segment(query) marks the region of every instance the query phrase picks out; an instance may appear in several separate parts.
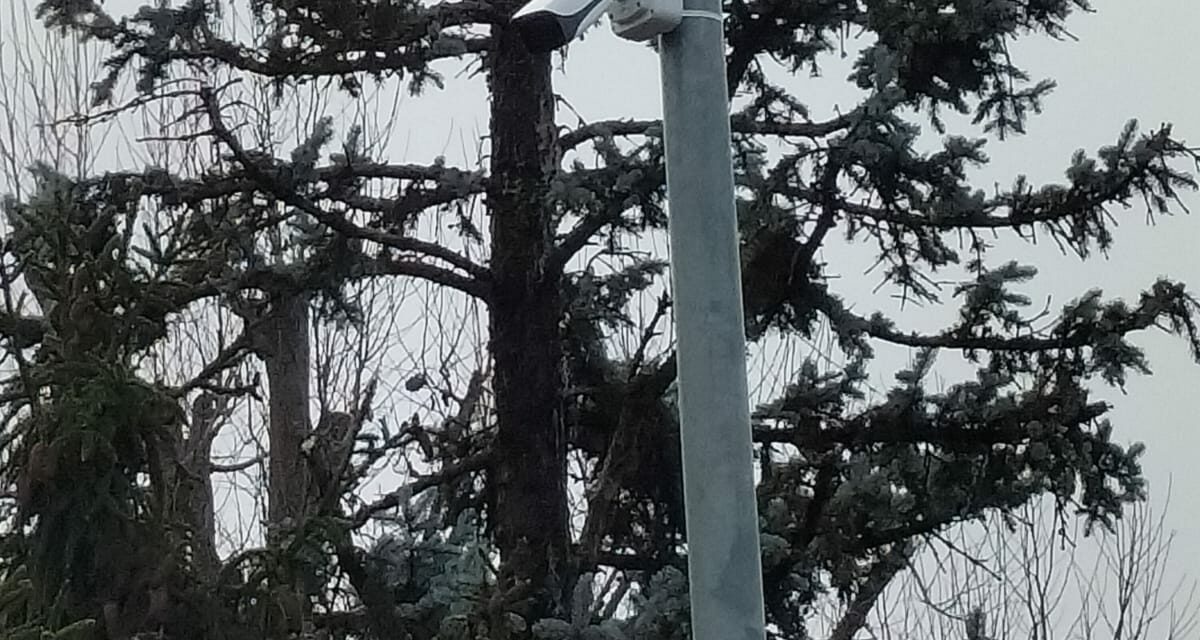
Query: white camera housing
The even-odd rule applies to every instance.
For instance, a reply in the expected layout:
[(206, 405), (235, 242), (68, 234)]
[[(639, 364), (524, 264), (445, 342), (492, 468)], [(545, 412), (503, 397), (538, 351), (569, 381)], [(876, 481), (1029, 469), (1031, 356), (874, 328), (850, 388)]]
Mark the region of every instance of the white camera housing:
[(682, 0), (532, 0), (513, 15), (511, 22), (518, 28), (528, 48), (535, 53), (543, 53), (562, 47), (581, 35), (598, 21), (606, 11), (610, 12), (612, 30), (619, 36), (628, 40), (643, 41), (673, 30), (683, 18)]
[(673, 31), (681, 22), (684, 14), (683, 0), (616, 0), (610, 8), (611, 25), (614, 32), (622, 38), (635, 41), (644, 41), (652, 39), (659, 35)]

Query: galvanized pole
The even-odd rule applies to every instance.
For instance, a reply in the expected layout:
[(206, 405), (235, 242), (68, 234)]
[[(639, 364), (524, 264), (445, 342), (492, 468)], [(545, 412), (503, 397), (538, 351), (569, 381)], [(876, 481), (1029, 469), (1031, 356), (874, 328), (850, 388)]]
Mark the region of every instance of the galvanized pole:
[(684, 0), (685, 17), (677, 29), (660, 37), (674, 314), (677, 329), (679, 386), (688, 549), (692, 634), (694, 640), (761, 640), (765, 637), (763, 596), (752, 453), (738, 241), (720, 0)]

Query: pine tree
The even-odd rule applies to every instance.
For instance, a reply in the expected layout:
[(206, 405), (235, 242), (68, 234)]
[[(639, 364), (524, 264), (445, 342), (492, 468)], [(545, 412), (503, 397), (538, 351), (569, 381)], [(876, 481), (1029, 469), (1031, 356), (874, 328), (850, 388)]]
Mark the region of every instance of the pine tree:
[[(221, 162), (194, 176), (156, 167), (71, 179), (43, 167), (36, 197), (9, 203), (8, 284), (21, 272), (43, 315), (4, 314), (0, 327), (14, 355), (32, 355), (12, 385), (27, 428), (13, 446), (14, 483), (41, 472), (40, 456), (73, 424), (95, 429), (117, 417), (127, 422), (102, 437), (121, 446), (95, 468), (121, 482), (86, 487), (111, 493), (125, 528), (91, 529), (97, 540), (60, 536), (86, 528), (69, 506), (80, 486), (30, 484), (36, 527), (12, 532), (3, 573), (15, 590), (28, 569), (37, 599), (25, 615), (48, 629), (94, 618), (107, 639), (164, 629), (174, 637), (204, 637), (621, 638), (686, 638), (686, 578), (672, 354), (653, 339), (670, 311), (670, 296), (661, 297), (649, 323), (639, 326), (634, 306), (663, 289), (666, 264), (629, 248), (667, 226), (660, 122), (622, 119), (560, 127), (548, 55), (531, 55), (506, 21), (519, 2), (466, 0), (430, 5), (407, 0), (249, 0), (258, 36), (249, 44), (222, 31), (228, 1), (192, 0), (112, 16), (95, 0), (42, 0), (42, 20), (109, 45), (108, 73), (93, 85), (98, 113), (175, 100), (221, 151)], [(1028, 313), (1020, 288), (1037, 270), (996, 258), (982, 231), (1043, 232), (1083, 258), (1113, 246), (1112, 210), (1140, 199), (1156, 213), (1179, 208), (1178, 191), (1196, 188), (1184, 165), (1197, 157), (1165, 127), (1141, 134), (1132, 121), (1109, 147), (1071, 158), (1067, 184), (1035, 187), (1022, 178), (991, 196), (968, 185), (967, 171), (986, 162), (984, 139), (949, 135), (933, 154), (916, 148), (921, 120), (943, 132), (945, 110), (971, 115), (978, 135), (1018, 135), (1054, 84), (1033, 81), (1007, 57), (1007, 42), (1030, 34), (1056, 37), (1085, 0), (813, 0), (733, 0), (727, 5), (728, 75), (738, 185), (748, 342), (830, 328), (850, 365), (834, 372), (807, 362), (781, 396), (755, 412), (754, 437), (763, 459), (760, 495), (768, 618), (780, 638), (807, 638), (806, 617), (816, 599), (834, 593), (848, 603), (836, 637), (853, 638), (878, 596), (928, 535), (1050, 495), (1092, 523), (1108, 524), (1144, 492), (1139, 446), (1120, 447), (1088, 383), (1096, 377), (1115, 386), (1148, 366), (1132, 335), (1156, 327), (1182, 335), (1200, 359), (1195, 300), (1180, 282), (1157, 280), (1133, 303), (1084, 291), (1047, 326)], [(361, 437), (344, 477), (308, 466), (305, 452), (321, 440), (308, 424), (309, 313), (326, 322), (362, 322), (347, 287), (374, 278), (419, 279), (483, 304), (488, 318), (488, 367), (455, 395), (459, 410), (438, 428), (419, 420)], [(287, 159), (254, 144), (238, 125), (252, 118), (226, 76), (270, 81), (280, 96), (296, 84), (329, 81), (350, 97), (378, 82), (403, 80), (415, 94), (439, 91), (438, 64), (453, 58), (478, 63), (488, 87), (487, 171), (392, 163), (365, 150), (358, 131), (321, 120)], [(176, 521), (196, 523), (192, 492), (172, 503), (162, 497), (175, 467), (146, 432), (177, 441), (186, 433), (179, 415), (142, 413), (209, 386), (233, 363), (251, 354), (266, 363), (271, 406), (268, 541), (203, 572), (189, 537), (174, 538)], [(940, 303), (929, 274), (959, 266), (959, 321), (937, 333), (914, 334), (881, 315), (859, 316), (838, 295), (819, 252), (833, 231), (877, 245), (887, 284), (925, 303)], [(174, 388), (142, 385), (130, 363), (165, 336), (171, 315), (212, 299), (243, 316), (245, 337), (193, 380)], [(865, 95), (860, 106), (830, 120), (812, 121), (801, 99), (773, 83), (760, 61), (772, 57), (794, 73), (816, 65), (851, 27), (874, 34), (849, 78)], [(58, 579), (142, 535), (174, 560), (167, 579), (146, 588), (147, 567), (124, 567), (130, 585)], [(433, 472), (374, 501), (354, 489), (389, 449), (419, 454)], [(866, 403), (865, 379), (874, 344), (911, 346), (919, 354), (880, 403)], [(925, 384), (938, 350), (960, 351), (978, 365), (978, 377), (934, 393)], [(120, 413), (93, 415), (73, 405), (96, 379), (126, 391)], [(588, 461), (583, 524), (572, 534), (570, 457)], [(173, 223), (131, 249), (149, 201)], [(407, 516), (367, 546), (355, 534), (399, 509)], [(610, 338), (633, 326), (644, 338), (629, 357), (617, 354)], [(152, 616), (125, 612), (164, 589), (172, 606)], [(92, 555), (50, 557), (38, 546), (66, 540)], [(312, 486), (346, 483), (342, 501), (314, 498)], [(352, 433), (367, 428), (371, 399), (349, 413)], [(462, 210), (482, 197), (489, 226), (477, 226)], [(114, 103), (126, 77), (134, 77), (139, 101)], [(600, 270), (579, 257), (597, 251), (617, 266)], [(598, 600), (593, 588), (607, 577), (624, 586)], [(95, 364), (66, 383), (55, 367)], [(444, 232), (439, 242), (421, 239), (422, 223)], [(203, 594), (201, 615), (180, 604)], [(950, 243), (967, 237), (965, 256)], [(268, 240), (287, 247), (267, 256)]]

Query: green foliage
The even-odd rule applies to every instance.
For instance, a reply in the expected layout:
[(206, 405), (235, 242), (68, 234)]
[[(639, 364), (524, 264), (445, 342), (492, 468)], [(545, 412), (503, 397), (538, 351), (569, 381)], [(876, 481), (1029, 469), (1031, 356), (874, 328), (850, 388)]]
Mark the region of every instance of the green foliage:
[(38, 191), (27, 203), (7, 202), (6, 212), (13, 229), (9, 247), (46, 316), (46, 334), (33, 359), (19, 361), (19, 374), (9, 386), (19, 400), (3, 475), (16, 489), (16, 513), (3, 541), (4, 628), (16, 637), (91, 638), (105, 607), (132, 621), (143, 615), (154, 593), (178, 584), (178, 570), (185, 563), (181, 535), (172, 516), (175, 443), (182, 416), (177, 401), (160, 387), (143, 381), (132, 358), (165, 332), (146, 294), (135, 282), (136, 271), (130, 268), (132, 225), (118, 226), (123, 217), (129, 223), (137, 196), (131, 185), (113, 182), (98, 190), (80, 185), (44, 167), (36, 167)]
[(598, 618), (595, 606), (591, 575), (585, 575), (577, 584), (572, 596), (570, 620), (550, 618), (540, 620), (532, 625), (531, 629), (534, 639), (540, 640), (684, 640), (690, 636), (686, 575), (674, 568), (668, 567), (655, 574), (645, 585), (645, 591), (632, 600), (632, 615), (622, 621)]
[[(1185, 170), (1198, 156), (1166, 126), (1142, 133), (1132, 119), (1110, 146), (1069, 158), (1065, 183), (1036, 186), (1023, 176), (990, 194), (969, 184), (969, 173), (987, 163), (985, 136), (1019, 135), (1055, 86), (1014, 65), (1008, 44), (1027, 35), (1060, 37), (1071, 13), (1091, 8), (1085, 0), (731, 0), (727, 5), (729, 87), (738, 107), (732, 116), (747, 339), (761, 343), (830, 329), (849, 364), (836, 368), (810, 360), (789, 371), (786, 391), (754, 412), (768, 617), (782, 638), (808, 638), (807, 618), (822, 596), (869, 604), (927, 538), (994, 512), (1008, 513), (1042, 496), (1104, 527), (1144, 494), (1140, 444), (1122, 445), (1098, 395), (1150, 367), (1134, 336), (1155, 327), (1183, 336), (1199, 360), (1198, 303), (1182, 284), (1163, 278), (1128, 302), (1088, 290), (1050, 316), (1029, 313), (1035, 268), (998, 256), (987, 234), (1046, 235), (1080, 260), (1115, 250), (1116, 212), (1139, 205), (1158, 215), (1181, 209), (1180, 194), (1198, 186)], [(490, 237), (464, 213), (473, 197), (516, 197), (481, 171), (388, 163), (373, 157), (352, 128), (337, 153), (338, 123), (320, 119), (286, 159), (242, 146), (226, 87), (196, 94), (224, 156), (199, 176), (174, 176), (159, 168), (74, 181), (38, 167), (39, 193), (5, 208), (14, 231), (9, 251), (46, 316), (37, 356), (28, 370), (35, 390), (13, 450), (13, 478), (37, 476), (22, 513), (34, 529), (12, 536), (2, 558), (15, 560), (0, 594), (37, 632), (97, 613), (92, 571), (107, 571), (113, 545), (136, 542), (167, 556), (177, 547), (164, 507), (162, 450), (178, 420), (170, 396), (132, 374), (132, 357), (163, 336), (164, 317), (206, 296), (237, 302), (247, 290), (315, 291), (328, 316), (362, 321), (366, 313), (343, 295), (347, 284), (374, 276), (420, 277), (489, 303), (495, 272), (467, 256), (486, 255)], [(520, 210), (535, 273), (519, 274), (559, 316), (563, 357), (555, 414), (564, 422), (564, 447), (584, 462), (585, 526), (555, 584), (550, 615), (522, 616), (524, 594), (502, 592), (493, 571), (492, 514), (478, 512), (491, 488), (474, 473), (514, 462), (478, 463), (496, 430), (470, 402), (438, 432), (412, 421), (357, 454), (367, 467), (401, 447), (434, 470), (415, 493), (388, 497), (417, 516), (359, 548), (358, 528), (386, 509), (327, 515), (226, 563), (219, 585), (226, 620), (273, 635), (294, 634), (304, 605), (290, 585), (301, 575), (331, 634), (347, 637), (603, 639), (662, 640), (688, 637), (673, 355), (657, 338), (671, 299), (655, 295), (667, 276), (663, 256), (644, 254), (638, 241), (667, 227), (661, 123), (614, 120), (560, 132), (553, 157), (520, 157)], [(97, 102), (110, 102), (121, 75), (134, 67), (143, 97), (183, 65), (209, 66), (286, 85), (330, 80), (355, 97), (366, 80), (405, 77), (414, 91), (439, 83), (438, 61), (476, 55), (491, 79), (550, 71), (546, 60), (497, 53), (508, 37), (498, 3), (253, 0), (250, 11), (264, 37), (251, 48), (219, 34), (222, 3), (203, 0), (149, 7), (119, 19), (85, 0), (42, 0), (39, 16), (112, 46), (108, 75), (95, 83)], [(960, 280), (947, 290), (960, 308), (952, 325), (925, 335), (905, 329), (881, 312), (856, 313), (839, 293), (821, 251), (836, 232), (847, 241), (875, 246), (883, 288), (925, 304), (945, 302), (935, 276)], [(863, 94), (858, 106), (823, 123), (755, 62), (766, 57), (815, 73), (851, 30), (870, 34), (849, 79)], [(868, 393), (867, 370), (880, 343), (913, 348), (913, 362), (879, 398)], [(976, 368), (975, 377), (933, 392), (927, 380), (940, 351), (961, 352)], [(924, 120), (943, 134), (945, 108), (971, 116), (978, 135), (949, 135), (931, 152), (918, 147)], [(146, 229), (144, 247), (130, 242), (141, 199), (153, 198), (172, 219), (167, 234)], [(618, 571), (632, 594), (619, 612), (602, 603), (592, 581)], [(420, 240), (416, 235), (433, 216), (466, 249)], [(519, 102), (492, 85), (493, 121), (538, 117), (502, 111)], [(44, 460), (77, 466), (84, 483), (43, 474)], [(75, 619), (52, 619), (45, 613), (65, 600)], [(614, 350), (617, 335), (640, 337), (633, 349)], [(968, 625), (968, 637), (985, 638), (982, 617)], [(649, 322), (637, 305), (659, 299)]]

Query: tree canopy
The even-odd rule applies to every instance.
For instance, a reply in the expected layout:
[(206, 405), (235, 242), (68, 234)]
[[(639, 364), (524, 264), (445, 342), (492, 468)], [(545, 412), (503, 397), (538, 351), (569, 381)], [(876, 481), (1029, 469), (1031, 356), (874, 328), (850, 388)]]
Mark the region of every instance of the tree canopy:
[[(157, 631), (170, 638), (684, 638), (687, 631), (686, 566), (675, 403), (667, 259), (641, 242), (669, 225), (660, 122), (625, 118), (566, 125), (551, 80), (552, 55), (530, 55), (506, 20), (520, 5), (512, 0), (421, 3), (408, 0), (183, 0), (114, 14), (94, 0), (42, 0), (36, 14), (47, 26), (105, 47), (105, 73), (92, 83), (93, 105), (71, 121), (83, 127), (161, 104), (174, 110), (158, 142), (212, 154), (203, 163), (169, 163), (76, 175), (42, 163), (31, 168), (34, 191), (5, 201), (3, 336), (13, 374), (5, 382), (4, 466), (14, 505), (0, 551), (0, 638), (28, 633), (118, 639)], [(812, 606), (828, 595), (846, 603), (833, 637), (853, 639), (882, 592), (930, 536), (1052, 496), (1064, 516), (1107, 527), (1145, 493), (1139, 446), (1121, 446), (1092, 382), (1121, 386), (1130, 373), (1149, 373), (1135, 335), (1154, 328), (1178, 334), (1198, 359), (1197, 302), (1182, 283), (1160, 278), (1133, 301), (1085, 290), (1050, 316), (1032, 310), (1022, 288), (1038, 271), (1004, 258), (992, 233), (1048, 237), (1081, 259), (1114, 250), (1114, 220), (1123, 210), (1178, 211), (1198, 155), (1165, 126), (1143, 132), (1132, 119), (1107, 147), (1068, 158), (1065, 183), (1037, 186), (1022, 177), (990, 193), (969, 184), (969, 172), (987, 163), (986, 138), (1018, 135), (1055, 86), (1016, 67), (1007, 47), (1021, 37), (1063, 37), (1071, 14), (1092, 9), (1085, 0), (731, 0), (727, 5), (728, 76), (748, 344), (830, 329), (847, 366), (810, 361), (788, 373), (786, 393), (754, 410), (767, 614), (774, 638), (807, 639)], [(415, 96), (438, 93), (449, 60), (461, 60), (486, 82), (489, 120), (481, 168), (396, 163), (372, 148), (361, 127), (330, 117), (314, 119), (289, 153), (264, 110), (305, 84), (355, 99), (382, 83), (404, 81)], [(362, 332), (382, 319), (362, 294), (364, 282), (420, 281), (477, 306), (488, 322), (481, 354), (461, 345), (441, 371), (409, 376), (402, 386), (441, 400), (400, 425), (384, 420), (377, 364), (342, 353), (353, 373), (313, 417), (314, 391), (334, 379), (312, 333), (326, 326)], [(211, 478), (228, 470), (209, 455), (221, 424), (254, 398), (265, 402), (263, 475), (267, 484), (262, 541), (219, 553)], [(914, 301), (959, 305), (956, 322), (922, 334), (846, 304), (821, 250), (835, 235), (876, 248), (885, 286)], [(861, 105), (818, 121), (778, 76), (818, 70), (851, 31), (866, 33), (848, 81), (861, 90)], [(199, 369), (151, 376), (143, 365), (202, 306), (229, 317), (229, 334)], [(866, 393), (869, 362), (881, 343), (911, 347), (916, 356), (881, 399)], [(939, 350), (962, 352), (976, 367), (976, 376), (936, 391), (926, 384)], [(403, 453), (414, 475), (372, 498), (364, 483)], [(921, 125), (946, 135), (948, 113), (969, 115), (970, 128), (920, 151)], [(932, 282), (940, 273), (962, 274), (949, 302)]]

